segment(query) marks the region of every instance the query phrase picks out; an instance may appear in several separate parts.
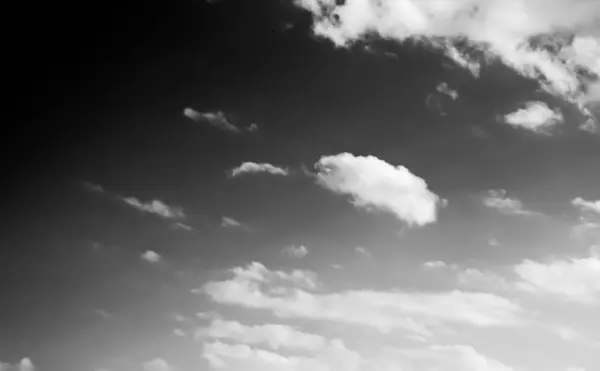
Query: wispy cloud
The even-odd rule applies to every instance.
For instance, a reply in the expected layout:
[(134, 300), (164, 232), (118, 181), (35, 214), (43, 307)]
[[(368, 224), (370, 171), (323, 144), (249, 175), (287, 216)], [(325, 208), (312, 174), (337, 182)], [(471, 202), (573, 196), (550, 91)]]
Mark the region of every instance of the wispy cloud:
[(483, 199), (484, 205), (489, 208), (494, 209), (504, 214), (511, 215), (542, 215), (538, 213), (525, 208), (523, 202), (518, 199), (514, 198), (508, 196), (506, 190), (499, 189), (497, 190), (491, 190), (487, 192)]
[(442, 82), (437, 85), (436, 90), (436, 91), (445, 95), (453, 99), (454, 100), (458, 99), (458, 92), (455, 90), (450, 88), (445, 82)]
[(361, 246), (356, 246), (354, 249), (355, 252), (360, 255), (367, 257), (371, 257), (372, 255), (369, 250)]
[(162, 257), (157, 253), (151, 250), (148, 250), (141, 255), (141, 258), (146, 261), (152, 263), (157, 263), (161, 261)]
[(243, 226), (244, 225), (240, 222), (231, 217), (223, 216), (221, 222), (221, 226), (224, 227), (235, 227), (242, 228)]
[(125, 197), (120, 200), (140, 211), (152, 214), (154, 214), (166, 219), (182, 219), (186, 217), (182, 209), (179, 207), (170, 206), (163, 202), (159, 200), (154, 200), (147, 202), (143, 202), (138, 199), (134, 197)]
[(544, 102), (528, 102), (525, 108), (519, 109), (513, 113), (507, 114), (504, 118), (505, 122), (510, 125), (519, 128), (525, 129), (536, 133), (549, 135), (553, 127), (563, 122), (563, 116), (560, 111), (550, 109)]
[(220, 111), (208, 112), (199, 112), (191, 108), (185, 108), (183, 114), (187, 117), (191, 119), (196, 122), (204, 122), (218, 129), (232, 133), (239, 134), (241, 133), (241, 129), (235, 125), (230, 122), (224, 112)]
[(298, 246), (292, 245), (284, 248), (283, 251), (284, 253), (294, 257), (301, 258), (305, 256), (309, 253), (309, 250), (303, 245)]
[(410, 225), (423, 226), (435, 222), (437, 218), (437, 209), (441, 201), (440, 197), (429, 190), (426, 181), (413, 174), (405, 166), (394, 166), (374, 156), (355, 156), (349, 153), (342, 153), (337, 155), (321, 157), (315, 166), (318, 171), (317, 176), (318, 184), (335, 193), (345, 195), (350, 195), (354, 206), (369, 210), (378, 210), (390, 213), (400, 220)]
[(268, 173), (274, 175), (278, 175), (285, 176), (289, 175), (289, 171), (287, 169), (267, 163), (244, 162), (239, 166), (231, 170), (231, 176), (235, 177), (250, 173), (252, 174), (261, 173)]

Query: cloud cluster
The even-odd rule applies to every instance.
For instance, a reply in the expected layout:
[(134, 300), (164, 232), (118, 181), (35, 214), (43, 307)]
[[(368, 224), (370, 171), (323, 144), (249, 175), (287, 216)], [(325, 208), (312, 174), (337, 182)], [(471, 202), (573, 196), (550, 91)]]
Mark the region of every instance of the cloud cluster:
[[(365, 290), (351, 290), (328, 293), (312, 293), (303, 288), (302, 283), (305, 273), (290, 273), (268, 270), (263, 264), (255, 263), (246, 267), (238, 267), (230, 271), (234, 276), (225, 280), (208, 282), (201, 290), (214, 301), (219, 303), (266, 310), (281, 318), (301, 318), (335, 322), (350, 325), (369, 327), (385, 333), (397, 328), (412, 336), (428, 337), (432, 335), (432, 330), (441, 325), (462, 324), (477, 327), (516, 326), (523, 324), (521, 307), (509, 300), (492, 294), (460, 291), (436, 292), (416, 292), (396, 290), (385, 291)], [(292, 282), (297, 286), (290, 288), (284, 287), (274, 278), (282, 278), (288, 282)]]
[(32, 362), (29, 358), (22, 358), (19, 363), (11, 365), (11, 364), (0, 361), (0, 371), (35, 371), (35, 367)]
[(549, 93), (578, 105), (584, 113), (591, 114), (590, 109), (600, 98), (600, 6), (599, 2), (586, 0), (474, 0), (452, 1), (390, 0), (375, 1), (364, 0), (295, 0), (296, 4), (312, 13), (314, 22), (313, 29), (318, 36), (325, 37), (342, 47), (363, 39), (368, 35), (375, 34), (385, 39), (400, 41), (415, 40), (442, 51), (457, 63), (477, 73), (479, 69), (479, 60), (473, 57), (472, 49), (484, 54), (487, 61), (499, 60), (523, 76), (538, 80), (541, 88)]
[(388, 212), (392, 214), (409, 225), (423, 226), (435, 222), (437, 218), (437, 207), (443, 204), (441, 198), (430, 191), (425, 180), (413, 174), (405, 166), (394, 166), (374, 156), (355, 156), (349, 153), (340, 153), (342, 154), (321, 157), (315, 166), (318, 171), (317, 175), (318, 183), (325, 188), (336, 193), (351, 196), (353, 204), (357, 207)]

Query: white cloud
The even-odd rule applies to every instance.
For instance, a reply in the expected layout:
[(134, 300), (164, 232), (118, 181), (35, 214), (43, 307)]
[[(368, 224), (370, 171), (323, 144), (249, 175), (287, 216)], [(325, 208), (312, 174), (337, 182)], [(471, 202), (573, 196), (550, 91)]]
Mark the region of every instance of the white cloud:
[(580, 197), (578, 197), (572, 200), (572, 204), (577, 207), (581, 210), (583, 211), (587, 211), (595, 213), (600, 214), (600, 200), (592, 201), (585, 200)]
[(170, 206), (159, 200), (153, 200), (149, 202), (145, 203), (134, 197), (127, 197), (120, 199), (125, 203), (143, 212), (154, 214), (166, 219), (181, 219), (185, 218), (185, 215), (180, 207), (176, 207)]
[(600, 258), (592, 254), (590, 257), (564, 260), (555, 259), (547, 262), (537, 262), (530, 260), (525, 260), (514, 268), (515, 273), (523, 280), (517, 286), (522, 290), (538, 294), (551, 295), (568, 301), (594, 305), (600, 304)]
[[(408, 39), (417, 40), (424, 44), (442, 51), (457, 63), (478, 73), (478, 66), (469, 49), (483, 53), (486, 61), (500, 60), (516, 72), (529, 78), (537, 79), (543, 89), (554, 95), (575, 103), (581, 107), (600, 98), (600, 82), (585, 75), (599, 76), (600, 69), (600, 27), (597, 21), (600, 15), (600, 2), (585, 0), (556, 0), (552, 1), (520, 0), (507, 1), (500, 0), (430, 1), (404, 0), (349, 0), (342, 2), (331, 0), (294, 0), (297, 5), (310, 11), (313, 15), (315, 34), (329, 39), (341, 47), (364, 38), (368, 34), (376, 34), (383, 38), (401, 42)], [(466, 40), (468, 47), (459, 49), (456, 44)]]
[(240, 129), (229, 121), (224, 112), (221, 111), (207, 112), (202, 113), (190, 108), (185, 108), (183, 112), (184, 116), (189, 118), (196, 122), (205, 122), (216, 128), (233, 133), (239, 134), (241, 132)]
[(293, 246), (288, 246), (283, 249), (283, 252), (291, 256), (298, 257), (296, 258), (301, 258), (305, 256), (309, 253), (309, 250), (303, 245), (297, 246), (291, 245)]
[(143, 363), (143, 370), (146, 371), (174, 371), (174, 368), (167, 363), (164, 359), (160, 358), (157, 358), (153, 359)]
[(93, 192), (101, 193), (105, 193), (106, 191), (102, 186), (94, 183), (89, 182), (85, 182), (84, 185), (85, 188)]
[(142, 259), (151, 263), (157, 263), (161, 260), (161, 256), (157, 253), (153, 251), (149, 250), (145, 252), (141, 255), (141, 257)]
[(289, 175), (289, 171), (287, 169), (280, 167), (267, 163), (244, 162), (239, 166), (231, 170), (231, 176), (234, 177), (249, 173), (268, 173), (274, 175), (278, 175), (285, 176)]
[(0, 371), (35, 371), (35, 367), (32, 362), (29, 358), (22, 358), (19, 363), (11, 365), (11, 364), (0, 361)]
[(322, 336), (306, 333), (290, 326), (278, 324), (264, 324), (251, 326), (245, 325), (236, 321), (230, 321), (218, 319), (212, 321), (208, 327), (196, 330), (196, 339), (202, 339), (211, 338), (233, 340), (247, 345), (260, 344), (268, 344), (270, 348), (277, 350), (283, 348), (307, 350), (314, 351), (322, 349), (327, 345), (327, 340)]
[(174, 329), (173, 332), (174, 335), (181, 337), (186, 337), (186, 334), (184, 330), (180, 329)]
[(348, 290), (339, 292), (314, 294), (297, 287), (283, 290), (271, 277), (285, 276), (287, 280), (298, 275), (282, 272), (271, 272), (262, 264), (254, 263), (247, 267), (238, 267), (231, 270), (234, 278), (206, 283), (202, 290), (213, 300), (219, 303), (272, 311), (277, 316), (283, 318), (304, 318), (318, 320), (324, 320), (370, 327), (386, 332), (395, 329), (403, 329), (412, 334), (423, 336), (431, 336), (431, 329), (442, 324), (465, 324), (478, 327), (513, 326), (522, 324), (520, 307), (509, 300), (492, 294), (456, 291), (442, 292), (421, 292), (394, 290), (385, 291), (365, 290)]
[(237, 228), (249, 231), (250, 229), (249, 227), (237, 220), (231, 217), (223, 216), (221, 220), (221, 226), (227, 228)]
[(413, 174), (404, 166), (394, 166), (373, 156), (355, 156), (349, 153), (342, 153), (337, 155), (321, 157), (315, 166), (318, 170), (317, 178), (319, 184), (333, 192), (352, 196), (352, 202), (356, 207), (379, 210), (391, 213), (409, 225), (423, 226), (435, 222), (437, 218), (437, 209), (440, 199), (437, 195), (430, 191), (425, 181), (421, 178)]
[(492, 291), (503, 290), (511, 288), (511, 283), (504, 277), (492, 271), (483, 271), (473, 268), (468, 268), (457, 274), (457, 279), (460, 285), (485, 291)]
[(538, 213), (525, 209), (524, 204), (518, 199), (509, 197), (506, 191), (502, 189), (497, 190), (491, 190), (487, 192), (483, 199), (483, 202), (486, 207), (494, 209), (504, 214), (513, 215), (540, 215)]
[(528, 130), (540, 134), (550, 134), (550, 129), (556, 125), (563, 122), (563, 116), (560, 111), (550, 109), (544, 102), (528, 102), (525, 108), (519, 109), (513, 113), (507, 114), (504, 118), (506, 123), (512, 126)]

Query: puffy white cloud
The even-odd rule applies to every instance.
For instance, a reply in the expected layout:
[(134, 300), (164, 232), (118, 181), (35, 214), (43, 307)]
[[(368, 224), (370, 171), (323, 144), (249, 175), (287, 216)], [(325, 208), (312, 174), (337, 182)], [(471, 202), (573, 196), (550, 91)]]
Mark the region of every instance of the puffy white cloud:
[(183, 115), (191, 119), (196, 122), (205, 122), (214, 127), (218, 129), (226, 131), (237, 134), (241, 133), (240, 129), (229, 121), (224, 112), (221, 111), (207, 112), (202, 113), (190, 108), (184, 108)]
[(164, 359), (160, 358), (157, 358), (150, 360), (143, 363), (143, 370), (146, 371), (174, 371), (174, 368), (167, 363)]
[(3, 363), (5, 362), (0, 361), (0, 371), (35, 371), (35, 367), (32, 362), (29, 358), (22, 358), (19, 363), (15, 364)]
[[(521, 75), (538, 80), (542, 88), (550, 93), (575, 103), (583, 108), (585, 104), (600, 98), (600, 84), (596, 78), (600, 73), (600, 2), (585, 0), (554, 0), (550, 1), (532, 0), (474, 0), (452, 1), (388, 0), (377, 1), (362, 0), (294, 0), (297, 5), (306, 9), (314, 15), (314, 31), (317, 35), (328, 38), (341, 47), (361, 39), (368, 34), (376, 34), (385, 39), (401, 41), (413, 39), (440, 50), (459, 64), (477, 73), (479, 68), (470, 51), (474, 49), (484, 54), (487, 61), (498, 59)], [(465, 41), (469, 47), (461, 48), (456, 44)]]
[(141, 255), (141, 258), (146, 261), (152, 263), (157, 263), (161, 260), (161, 256), (157, 253), (153, 251), (149, 250), (148, 250)]
[(515, 273), (523, 280), (517, 286), (522, 290), (533, 293), (551, 295), (568, 301), (586, 304), (600, 304), (600, 258), (593, 254), (589, 257), (564, 260), (557, 259), (546, 262), (537, 262), (530, 260), (525, 260), (514, 268)]
[(502, 189), (498, 190), (491, 190), (487, 192), (483, 199), (483, 202), (486, 207), (494, 209), (504, 214), (511, 215), (538, 215), (540, 214), (526, 209), (522, 201), (508, 196), (506, 191)]
[(267, 163), (244, 162), (239, 166), (231, 170), (231, 176), (234, 177), (250, 173), (268, 173), (274, 175), (278, 175), (285, 176), (289, 175), (289, 171), (287, 169), (280, 167)]
[(507, 114), (504, 118), (506, 123), (512, 126), (528, 130), (540, 134), (550, 134), (550, 131), (554, 126), (563, 122), (563, 116), (560, 111), (550, 109), (544, 102), (528, 102), (525, 108), (519, 109), (513, 113)]
[(322, 336), (303, 332), (293, 327), (279, 324), (264, 324), (251, 326), (235, 321), (230, 321), (218, 319), (212, 321), (208, 327), (200, 329), (196, 331), (196, 338), (201, 339), (212, 338), (233, 340), (237, 342), (249, 345), (258, 344), (268, 344), (272, 349), (277, 350), (281, 348), (297, 349), (315, 351), (323, 349), (327, 344), (327, 340)]
[(303, 245), (297, 246), (291, 245), (293, 246), (288, 246), (283, 249), (283, 252), (289, 255), (294, 257), (301, 258), (305, 256), (309, 253), (309, 250)]
[(247, 267), (239, 267), (232, 270), (233, 277), (225, 280), (208, 282), (202, 290), (213, 300), (219, 303), (272, 311), (276, 316), (283, 318), (303, 318), (366, 326), (385, 332), (395, 329), (402, 329), (413, 335), (427, 336), (431, 335), (431, 329), (442, 324), (465, 324), (478, 327), (513, 326), (522, 324), (522, 310), (518, 305), (507, 299), (488, 293), (454, 291), (444, 292), (421, 292), (394, 290), (385, 291), (365, 290), (351, 290), (329, 293), (311, 293), (299, 288), (283, 289), (270, 277), (283, 277), (288, 281), (296, 281), (293, 274), (269, 270), (261, 264), (256, 263)]
[(315, 166), (318, 170), (317, 177), (319, 184), (333, 192), (340, 194), (350, 195), (353, 203), (356, 207), (379, 210), (391, 213), (409, 225), (423, 226), (435, 222), (437, 218), (437, 208), (441, 200), (437, 195), (429, 190), (426, 181), (413, 174), (405, 166), (394, 166), (373, 156), (355, 156), (349, 153), (342, 153), (337, 155), (321, 157)]
[(154, 214), (166, 219), (182, 219), (186, 217), (183, 211), (180, 207), (176, 207), (170, 206), (159, 200), (153, 200), (149, 202), (145, 203), (134, 197), (125, 197), (120, 199), (127, 204), (143, 212)]
[(595, 213), (600, 214), (600, 200), (592, 201), (585, 200), (580, 197), (578, 197), (572, 200), (572, 204), (579, 208), (583, 211), (587, 211)]

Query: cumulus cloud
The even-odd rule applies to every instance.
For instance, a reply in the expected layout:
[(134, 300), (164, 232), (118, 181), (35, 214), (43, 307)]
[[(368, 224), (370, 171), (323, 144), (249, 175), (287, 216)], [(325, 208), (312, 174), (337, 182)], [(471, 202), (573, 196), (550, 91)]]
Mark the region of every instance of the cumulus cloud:
[(572, 204), (580, 209), (580, 210), (600, 214), (600, 200), (593, 201), (589, 201), (584, 199), (580, 197), (578, 197), (572, 200)]
[(19, 363), (15, 364), (3, 363), (5, 362), (0, 361), (0, 371), (35, 371), (35, 367), (32, 362), (29, 358), (22, 358)]
[(371, 257), (372, 255), (369, 250), (361, 246), (356, 246), (358, 247), (355, 247), (354, 251), (359, 254), (366, 257)]
[(259, 173), (268, 173), (274, 175), (278, 175), (285, 176), (289, 175), (289, 171), (287, 169), (280, 167), (267, 163), (244, 162), (239, 166), (231, 170), (231, 176), (234, 177), (250, 173), (254, 174)]
[(289, 282), (291, 277), (301, 276), (296, 274), (268, 270), (263, 264), (254, 263), (247, 267), (238, 267), (230, 271), (234, 276), (230, 279), (208, 282), (202, 289), (214, 302), (250, 308), (268, 310), (280, 318), (303, 318), (317, 320), (323, 320), (369, 327), (385, 332), (395, 329), (403, 329), (410, 334), (427, 337), (432, 335), (432, 329), (443, 324), (463, 324), (479, 327), (516, 326), (523, 324), (521, 307), (509, 300), (489, 293), (461, 292), (456, 290), (447, 292), (421, 292), (394, 290), (385, 291), (367, 290), (350, 290), (328, 293), (312, 293), (302, 288), (295, 287), (282, 289), (281, 285), (269, 277), (277, 277), (283, 275)]
[(504, 214), (511, 215), (540, 215), (539, 213), (529, 210), (525, 208), (523, 202), (517, 199), (508, 196), (506, 190), (500, 189), (496, 190), (489, 190), (483, 199), (484, 205), (489, 208), (494, 209)]
[(154, 200), (147, 202), (143, 202), (138, 199), (134, 197), (125, 197), (120, 199), (127, 204), (135, 208), (140, 211), (156, 215), (166, 219), (181, 219), (185, 218), (185, 215), (181, 208), (179, 207), (170, 206), (163, 202), (159, 200)]
[(446, 268), (447, 266), (447, 264), (445, 262), (441, 261), (430, 261), (423, 264), (423, 267), (427, 269), (437, 269)]
[(394, 166), (373, 156), (355, 156), (349, 153), (343, 153), (332, 156), (324, 156), (316, 163), (318, 184), (335, 193), (351, 196), (353, 204), (357, 207), (373, 210), (381, 210), (392, 214), (409, 225), (423, 226), (435, 222), (437, 218), (437, 209), (441, 201), (439, 196), (429, 190), (426, 181), (413, 174), (405, 166)]
[(505, 122), (509, 125), (531, 131), (536, 133), (549, 135), (552, 128), (563, 122), (563, 116), (560, 111), (550, 109), (545, 103), (536, 101), (534, 102), (528, 102), (525, 107), (509, 114), (504, 117)]
[(143, 370), (146, 371), (174, 371), (175, 369), (167, 363), (164, 359), (160, 358), (157, 358), (153, 359), (143, 363)]
[(146, 261), (152, 263), (157, 263), (161, 260), (161, 256), (157, 253), (153, 251), (149, 250), (148, 250), (141, 255), (141, 258)]
[(563, 300), (573, 302), (592, 305), (596, 305), (600, 304), (600, 258), (593, 254), (590, 257), (584, 258), (565, 259), (565, 260), (556, 259), (545, 262), (537, 262), (530, 260), (525, 260), (514, 268), (514, 272), (523, 280), (517, 285), (520, 289), (528, 292), (545, 295), (550, 295)]
[(237, 134), (241, 133), (240, 128), (230, 122), (223, 111), (206, 112), (202, 113), (190, 108), (184, 108), (183, 115), (191, 119), (196, 122), (204, 122), (218, 129), (232, 133)]
[(288, 246), (283, 249), (283, 252), (289, 255), (294, 257), (301, 258), (305, 256), (309, 253), (309, 250), (303, 245), (297, 246), (291, 245), (293, 246)]
[[(500, 61), (525, 77), (535, 79), (545, 91), (578, 105), (584, 113), (590, 113), (586, 105), (600, 99), (599, 77), (600, 73), (600, 2), (585, 0), (516, 0), (512, 1), (496, 0), (434, 1), (400, 0), (371, 1), (367, 0), (295, 0), (295, 4), (313, 13), (313, 30), (315, 34), (329, 39), (342, 48), (373, 33), (385, 39), (398, 41), (415, 40), (441, 51), (458, 64), (478, 73), (479, 63), (485, 61)], [(486, 58), (474, 58), (474, 50)]]

